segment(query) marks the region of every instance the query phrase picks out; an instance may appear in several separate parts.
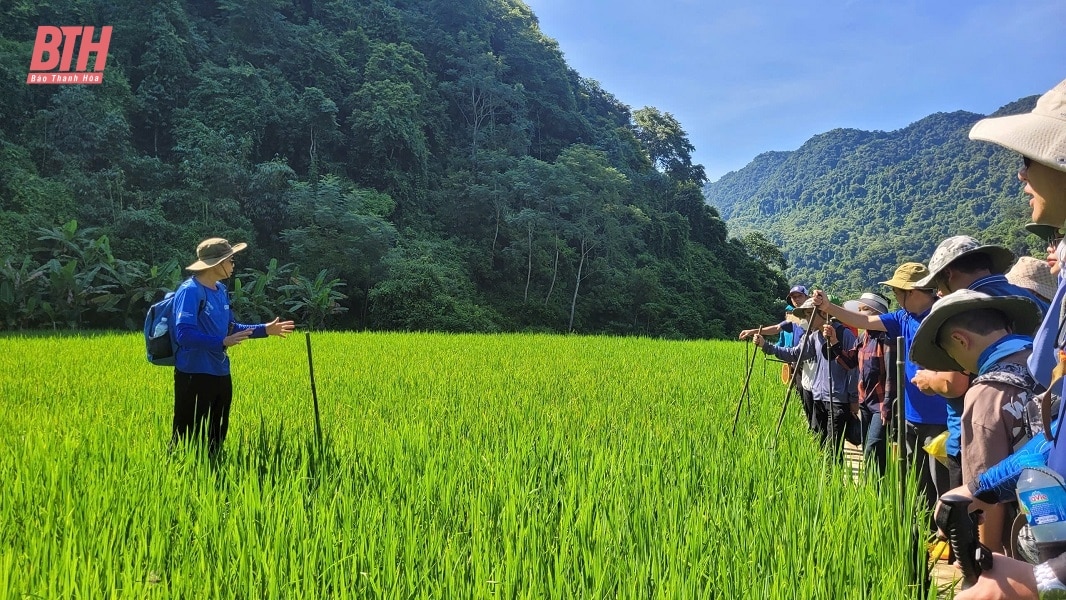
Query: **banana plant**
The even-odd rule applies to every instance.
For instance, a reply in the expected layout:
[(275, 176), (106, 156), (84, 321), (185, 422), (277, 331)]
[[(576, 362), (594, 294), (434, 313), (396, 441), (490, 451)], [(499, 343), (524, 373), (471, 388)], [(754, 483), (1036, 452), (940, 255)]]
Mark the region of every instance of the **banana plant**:
[(44, 292), (45, 286), (44, 270), (37, 265), (27, 255), (17, 267), (9, 256), (0, 266), (0, 326), (7, 329), (22, 329), (30, 327), (43, 321), (45, 316), (39, 312), (41, 296)]
[(291, 263), (280, 266), (276, 258), (270, 260), (266, 271), (247, 268), (234, 278), (231, 302), (232, 309), (240, 318), (250, 322), (259, 322), (271, 319), (287, 309), (287, 303), (291, 298), (285, 287), (278, 285), (296, 275), (296, 267)]
[(287, 302), (289, 310), (297, 317), (297, 321), (303, 324), (309, 329), (320, 329), (324, 327), (329, 317), (346, 312), (348, 309), (338, 302), (348, 297), (338, 290), (346, 285), (343, 281), (337, 278), (327, 280), (327, 270), (322, 269), (313, 280), (296, 274), (291, 279), (291, 283), (280, 287), (282, 291), (291, 294), (291, 298)]

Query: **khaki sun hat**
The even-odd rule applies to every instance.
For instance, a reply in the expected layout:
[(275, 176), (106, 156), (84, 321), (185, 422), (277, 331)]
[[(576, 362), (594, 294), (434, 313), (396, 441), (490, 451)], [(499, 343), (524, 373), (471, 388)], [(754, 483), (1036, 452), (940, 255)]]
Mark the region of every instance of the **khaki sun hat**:
[(970, 131), (969, 136), (971, 140), (986, 141), (1002, 146), (1049, 167), (1066, 172), (1066, 79), (1039, 98), (1034, 108), (1030, 113), (983, 119), (977, 122)]
[(1002, 274), (1008, 269), (1014, 260), (1014, 253), (1006, 247), (994, 245), (982, 245), (975, 238), (968, 236), (953, 236), (942, 241), (938, 246), (929, 262), (929, 275), (916, 283), (917, 287), (935, 288), (934, 278), (954, 261), (965, 256), (982, 253), (988, 255), (992, 263), (991, 273), (996, 274)]
[(929, 273), (928, 269), (920, 263), (912, 262), (908, 262), (900, 265), (896, 270), (891, 280), (879, 282), (880, 284), (899, 289), (908, 290), (921, 288), (928, 289), (926, 286), (918, 285), (918, 282), (925, 278)]
[(880, 314), (887, 314), (889, 307), (889, 301), (880, 294), (867, 292), (862, 294), (859, 299), (846, 302), (842, 305), (846, 309), (857, 313), (861, 305), (865, 305)]
[(963, 371), (962, 367), (941, 348), (936, 342), (939, 331), (945, 322), (953, 316), (972, 310), (983, 309), (994, 309), (1003, 313), (1012, 324), (1012, 332), (1023, 335), (1032, 335), (1043, 320), (1035, 302), (1027, 298), (1019, 296), (993, 296), (967, 289), (962, 289), (947, 295), (935, 303), (919, 327), (911, 343), (910, 360), (924, 368), (935, 371)]
[(1046, 261), (1030, 256), (1022, 256), (1018, 261), (1006, 274), (1006, 279), (1013, 284), (1032, 291), (1047, 301), (1054, 297), (1057, 287), (1057, 282)]
[(190, 271), (202, 271), (213, 267), (236, 253), (241, 251), (247, 247), (247, 244), (242, 242), (232, 245), (226, 240), (222, 238), (210, 238), (201, 242), (197, 247), (197, 261), (185, 268)]

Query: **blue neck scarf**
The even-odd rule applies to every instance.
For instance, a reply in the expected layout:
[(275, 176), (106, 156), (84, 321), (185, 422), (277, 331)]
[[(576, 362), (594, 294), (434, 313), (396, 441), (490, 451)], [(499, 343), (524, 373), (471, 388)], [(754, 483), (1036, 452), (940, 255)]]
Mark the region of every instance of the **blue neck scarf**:
[(981, 353), (978, 360), (978, 375), (982, 375), (986, 372), (1000, 360), (1013, 354), (1033, 347), (1033, 341), (1031, 337), (1017, 334), (1010, 334), (1000, 339), (992, 344)]

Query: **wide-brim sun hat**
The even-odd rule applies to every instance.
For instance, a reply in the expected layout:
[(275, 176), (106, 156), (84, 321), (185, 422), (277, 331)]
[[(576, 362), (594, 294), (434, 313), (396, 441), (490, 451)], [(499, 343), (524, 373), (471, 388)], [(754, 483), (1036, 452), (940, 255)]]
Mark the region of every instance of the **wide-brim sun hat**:
[(222, 238), (209, 238), (201, 242), (197, 247), (197, 261), (185, 268), (190, 271), (200, 271), (212, 268), (224, 260), (245, 249), (248, 245), (243, 242), (231, 245), (228, 241)]
[[(814, 298), (807, 298), (803, 304), (792, 309), (792, 314), (805, 321), (809, 321), (812, 314), (817, 306), (814, 306)], [(836, 304), (840, 302), (838, 298), (832, 294), (827, 294), (825, 297), (830, 304)], [(821, 309), (824, 317), (828, 320), (834, 318), (826, 314), (824, 309)]]
[(862, 294), (859, 299), (847, 301), (842, 305), (846, 309), (855, 312), (859, 311), (860, 306), (864, 305), (870, 308), (879, 314), (887, 314), (889, 306), (889, 301), (879, 294), (867, 292)]
[(1049, 300), (1054, 297), (1057, 289), (1057, 281), (1046, 261), (1030, 256), (1022, 256), (1017, 262), (1006, 274), (1006, 279), (1013, 284), (1032, 291), (1043, 298)]
[(963, 371), (964, 369), (936, 343), (938, 332), (945, 322), (956, 315), (972, 310), (985, 309), (994, 309), (1003, 313), (1011, 324), (1013, 333), (1024, 335), (1032, 335), (1041, 323), (1042, 317), (1037, 304), (1028, 298), (1017, 296), (993, 296), (967, 289), (962, 289), (947, 295), (935, 303), (919, 327), (911, 343), (910, 360), (923, 368), (935, 371)]
[(969, 133), (970, 139), (989, 142), (1002, 146), (1049, 167), (1061, 171), (1066, 171), (1066, 79), (1039, 98), (1033, 110), (1029, 113), (982, 119), (973, 126)]
[(793, 315), (804, 320), (809, 320), (816, 307), (814, 303), (814, 298), (808, 298), (807, 300), (793, 310)]
[(1015, 258), (1013, 252), (1006, 247), (995, 245), (983, 245), (971, 236), (960, 235), (947, 238), (940, 243), (930, 259), (928, 269), (930, 274), (914, 284), (918, 287), (932, 288), (936, 287), (933, 282), (936, 276), (956, 260), (963, 257), (976, 254), (984, 254), (989, 257), (992, 265), (990, 270), (994, 274), (1002, 274), (1009, 269)]
[(923, 264), (914, 262), (909, 262), (900, 265), (894, 273), (892, 278), (888, 280), (879, 282), (879, 284), (899, 289), (910, 290), (919, 288), (926, 289), (930, 289), (926, 286), (916, 284), (929, 275), (929, 271)]

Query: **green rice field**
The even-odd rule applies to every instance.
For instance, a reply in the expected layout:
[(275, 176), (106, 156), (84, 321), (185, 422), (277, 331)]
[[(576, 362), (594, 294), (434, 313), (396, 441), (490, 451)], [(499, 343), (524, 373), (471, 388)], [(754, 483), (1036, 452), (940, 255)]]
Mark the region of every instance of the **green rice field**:
[(0, 593), (6, 598), (788, 598), (851, 599), (923, 597), (910, 574), (923, 551), (913, 543), (914, 505), (901, 502), (896, 472), (880, 483), (827, 460), (803, 426), (798, 402), (793, 398), (777, 448), (770, 448), (784, 392), (776, 363), (755, 362), (750, 410), (745, 406), (737, 435), (730, 432), (747, 365), (743, 343), (570, 336), (315, 333), (312, 340), (324, 443), (317, 446), (304, 335), (251, 341), (230, 350), (236, 392), (225, 452), (216, 462), (189, 448), (168, 452), (172, 412), (172, 370), (146, 363), (141, 335), (0, 337)]

